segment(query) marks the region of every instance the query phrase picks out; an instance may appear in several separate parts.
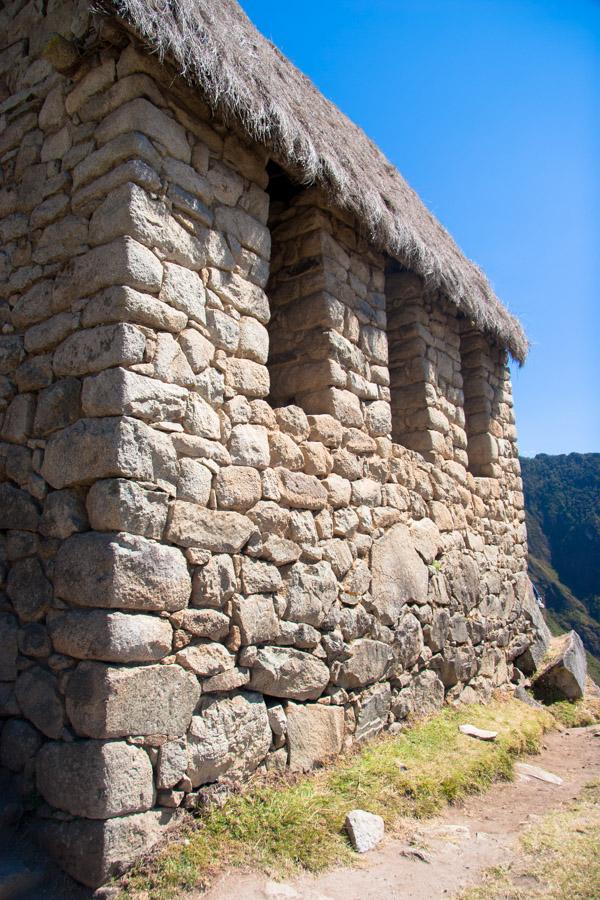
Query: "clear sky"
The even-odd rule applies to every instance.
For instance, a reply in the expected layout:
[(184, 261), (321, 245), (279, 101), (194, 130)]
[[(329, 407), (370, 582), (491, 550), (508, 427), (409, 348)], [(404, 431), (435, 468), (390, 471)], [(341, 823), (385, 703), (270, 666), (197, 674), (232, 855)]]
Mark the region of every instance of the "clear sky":
[(456, 239), (464, 252), (485, 270), (500, 298), (523, 322), (533, 346), (524, 369), (512, 369), (521, 454), (600, 451), (600, 0), (240, 0), (251, 19), (318, 87), (371, 136)]

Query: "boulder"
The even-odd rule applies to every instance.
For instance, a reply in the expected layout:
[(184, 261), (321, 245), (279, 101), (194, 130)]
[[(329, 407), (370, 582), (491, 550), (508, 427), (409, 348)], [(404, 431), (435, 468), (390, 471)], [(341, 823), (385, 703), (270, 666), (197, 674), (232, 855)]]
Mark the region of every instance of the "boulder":
[(321, 695), (329, 680), (329, 670), (320, 660), (310, 654), (298, 650), (280, 647), (265, 647), (259, 649), (251, 670), (250, 687), (269, 696), (298, 700), (315, 700)]
[(44, 799), (52, 806), (74, 815), (79, 815), (92, 819), (106, 819), (147, 810), (152, 806), (154, 797), (152, 764), (145, 750), (123, 742), (88, 741), (68, 742), (47, 742), (36, 757), (36, 774), (37, 788)]
[(241, 777), (250, 774), (266, 757), (272, 738), (265, 702), (259, 694), (248, 692), (239, 692), (230, 697), (222, 698), (206, 698), (201, 701), (198, 715), (193, 716), (188, 736), (188, 775), (194, 787), (211, 782), (224, 775)]
[(79, 659), (86, 659), (125, 663), (158, 661), (171, 652), (172, 638), (172, 628), (168, 621), (155, 616), (98, 610), (71, 610), (49, 618), (49, 631), (55, 651)]
[(574, 630), (567, 634), (553, 640), (550, 645), (548, 653), (537, 672), (533, 683), (535, 694), (547, 702), (552, 702), (558, 700), (567, 700), (574, 701), (584, 696), (587, 671), (587, 662), (584, 648), (580, 637)]
[(191, 580), (183, 553), (177, 548), (161, 544), (140, 536), (123, 533), (100, 533), (89, 532), (71, 536), (61, 547), (56, 557), (54, 583), (57, 596), (75, 605), (123, 609), (161, 611), (173, 611), (184, 608), (187, 604), (191, 593)]
[(307, 771), (326, 762), (331, 757), (340, 753), (343, 745), (345, 722), (344, 709), (339, 706), (327, 706), (319, 704), (305, 704), (301, 705), (290, 703), (287, 708), (287, 731), (289, 751), (289, 769), (295, 772)]
[(132, 735), (165, 734), (183, 734), (187, 728), (200, 694), (199, 684), (195, 676), (176, 665), (151, 665), (139, 667), (116, 667), (97, 662), (81, 662), (68, 680), (65, 695), (67, 712), (73, 728), (78, 735), (100, 739), (115, 738)]
[(403, 607), (407, 602), (426, 603), (428, 591), (428, 569), (413, 546), (408, 527), (400, 523), (395, 525), (381, 538), (374, 542), (372, 550), (372, 584), (373, 604), (382, 623), (391, 627), (396, 626)]
[(381, 816), (357, 809), (347, 814), (345, 822), (345, 827), (354, 850), (359, 853), (365, 853), (377, 846), (383, 839), (385, 830), (384, 820)]

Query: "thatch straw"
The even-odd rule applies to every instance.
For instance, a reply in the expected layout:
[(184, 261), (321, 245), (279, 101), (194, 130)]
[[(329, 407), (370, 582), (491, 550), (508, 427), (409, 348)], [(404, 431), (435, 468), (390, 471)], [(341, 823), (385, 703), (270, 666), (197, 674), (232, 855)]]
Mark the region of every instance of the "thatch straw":
[(221, 115), (233, 119), (250, 138), (266, 146), (274, 158), (307, 184), (316, 184), (326, 190), (335, 206), (355, 214), (373, 244), (421, 275), (433, 287), (442, 291), (468, 319), (523, 362), (527, 352), (527, 340), (519, 322), (502, 306), (481, 270), (463, 255), (452, 238), (376, 146), (254, 27), (235, 0), (111, 0), (110, 5), (118, 16), (126, 21), (158, 56), (173, 63), (188, 83), (199, 87), (211, 107)]

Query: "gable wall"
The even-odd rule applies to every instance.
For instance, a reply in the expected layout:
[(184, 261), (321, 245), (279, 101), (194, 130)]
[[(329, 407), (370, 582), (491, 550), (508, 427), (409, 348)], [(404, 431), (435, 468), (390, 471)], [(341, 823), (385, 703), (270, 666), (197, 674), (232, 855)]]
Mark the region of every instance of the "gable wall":
[[(8, 96), (2, 105), (0, 223), (3, 248), (0, 288), (0, 554), (2, 558), (0, 705), (0, 764), (13, 772), (28, 807), (36, 791), (47, 801), (40, 812), (45, 840), (74, 876), (97, 885), (152, 843), (180, 808), (194, 806), (218, 776), (245, 776), (258, 767), (304, 769), (392, 723), (452, 701), (485, 697), (512, 675), (512, 661), (531, 641), (524, 516), (508, 374), (503, 357), (467, 333), (460, 353), (459, 322), (413, 280), (398, 278), (386, 320), (384, 260), (369, 249), (351, 223), (309, 191), (270, 221), (265, 156), (211, 119), (206, 109), (129, 44), (105, 41), (65, 75), (38, 57), (52, 30), (84, 41), (88, 23), (81, 9), (50, 4), (46, 24), (33, 5), (16, 4), (1, 66)], [(493, 449), (484, 478), (468, 473), (461, 373), (466, 357), (485, 370)], [(422, 442), (392, 443), (394, 418), (406, 415), (408, 395), (420, 398), (410, 426)]]

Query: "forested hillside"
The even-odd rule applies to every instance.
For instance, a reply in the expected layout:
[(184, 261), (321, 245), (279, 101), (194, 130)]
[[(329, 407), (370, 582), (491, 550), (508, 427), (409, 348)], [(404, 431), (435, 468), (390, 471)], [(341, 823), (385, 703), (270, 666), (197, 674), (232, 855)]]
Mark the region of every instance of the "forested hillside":
[[(540, 454), (533, 458), (521, 458), (527, 517), (531, 576), (544, 598), (552, 620), (563, 630), (573, 628), (578, 631), (590, 653), (600, 659), (600, 454), (574, 454), (553, 456)], [(596, 670), (596, 678), (600, 670), (600, 662)]]

